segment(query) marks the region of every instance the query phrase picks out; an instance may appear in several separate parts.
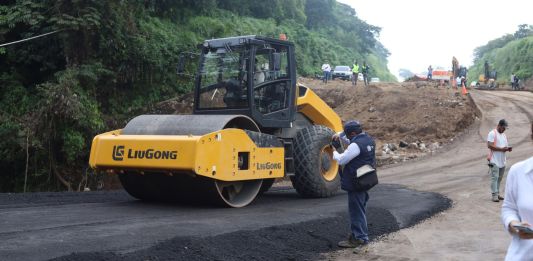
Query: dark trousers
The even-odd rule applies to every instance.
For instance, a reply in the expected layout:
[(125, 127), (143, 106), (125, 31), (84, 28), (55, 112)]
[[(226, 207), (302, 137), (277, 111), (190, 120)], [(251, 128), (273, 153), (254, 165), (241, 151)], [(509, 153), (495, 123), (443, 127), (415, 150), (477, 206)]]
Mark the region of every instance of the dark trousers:
[(351, 223), (350, 225), (350, 229), (354, 238), (363, 240), (367, 243), (369, 241), (368, 234), (368, 229), (366, 217), (366, 205), (369, 198), (368, 192), (348, 191), (348, 200), (350, 219)]
[(330, 77), (330, 72), (326, 71), (323, 71), (324, 75), (323, 82), (326, 83), (327, 83)]
[(368, 75), (365, 73), (363, 73), (364, 83), (366, 87), (369, 83)]

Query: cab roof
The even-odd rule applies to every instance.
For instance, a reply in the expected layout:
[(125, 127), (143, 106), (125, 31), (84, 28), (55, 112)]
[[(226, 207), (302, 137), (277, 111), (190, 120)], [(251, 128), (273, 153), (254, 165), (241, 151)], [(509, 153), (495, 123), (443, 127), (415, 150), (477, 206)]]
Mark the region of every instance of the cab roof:
[(204, 47), (214, 48), (218, 48), (226, 46), (234, 46), (241, 45), (255, 41), (262, 41), (266, 43), (274, 43), (288, 45), (295, 45), (291, 42), (262, 36), (250, 35), (240, 36), (214, 39), (209, 40), (205, 40), (203, 44)]

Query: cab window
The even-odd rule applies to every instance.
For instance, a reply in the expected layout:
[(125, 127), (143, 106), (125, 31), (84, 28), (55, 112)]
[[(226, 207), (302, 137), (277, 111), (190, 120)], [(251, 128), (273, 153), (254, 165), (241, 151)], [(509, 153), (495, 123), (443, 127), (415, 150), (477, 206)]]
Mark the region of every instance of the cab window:
[(253, 92), (256, 110), (263, 114), (267, 114), (288, 108), (289, 104), (290, 86), (289, 71), (289, 63), (287, 47), (283, 46), (269, 44), (257, 48), (254, 63), (253, 82), (254, 92)]

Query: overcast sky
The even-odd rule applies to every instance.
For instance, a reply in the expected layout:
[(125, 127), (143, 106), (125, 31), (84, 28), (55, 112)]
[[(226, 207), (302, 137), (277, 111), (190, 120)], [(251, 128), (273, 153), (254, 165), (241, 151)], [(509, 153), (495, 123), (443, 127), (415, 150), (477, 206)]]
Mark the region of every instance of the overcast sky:
[(508, 0), (504, 1), (488, 0), (456, 0), (438, 1), (416, 0), (336, 0), (339, 2), (347, 4), (354, 8), (358, 17), (368, 23), (382, 28), (379, 40), (391, 53), (388, 66), (391, 73), (397, 76), (399, 68), (406, 68), (415, 73), (426, 71), (429, 65), (450, 68), (453, 55), (457, 58), (461, 65), (471, 66), (473, 57), (473, 50), (491, 40), (507, 34), (513, 34), (518, 28), (518, 24), (528, 24), (533, 25), (533, 0)]

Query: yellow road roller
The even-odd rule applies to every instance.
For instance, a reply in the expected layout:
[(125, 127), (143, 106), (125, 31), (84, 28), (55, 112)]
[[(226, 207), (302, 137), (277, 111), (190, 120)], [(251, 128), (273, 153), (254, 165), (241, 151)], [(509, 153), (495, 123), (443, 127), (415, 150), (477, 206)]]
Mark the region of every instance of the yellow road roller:
[[(199, 45), (200, 53), (197, 72), (194, 78), (194, 106), (192, 115), (142, 115), (134, 118), (123, 128), (98, 135), (93, 139), (89, 161), (91, 167), (99, 171), (117, 174), (124, 189), (134, 197), (142, 200), (184, 202), (207, 202), (230, 207), (242, 207), (248, 205), (260, 194), (268, 190), (277, 178), (289, 177), (296, 191), (304, 197), (327, 197), (336, 193), (340, 186), (339, 167), (332, 157), (331, 136), (342, 129), (341, 118), (310, 89), (297, 82), (294, 44), (283, 40), (251, 35), (207, 40)], [(179, 60), (178, 71), (183, 72), (185, 58)]]

